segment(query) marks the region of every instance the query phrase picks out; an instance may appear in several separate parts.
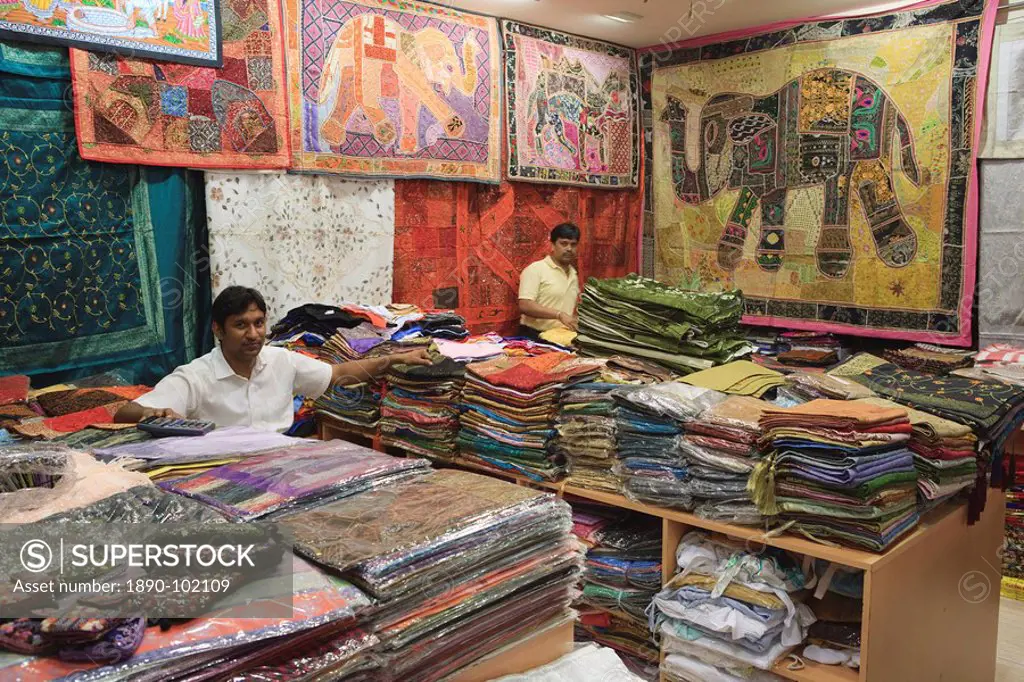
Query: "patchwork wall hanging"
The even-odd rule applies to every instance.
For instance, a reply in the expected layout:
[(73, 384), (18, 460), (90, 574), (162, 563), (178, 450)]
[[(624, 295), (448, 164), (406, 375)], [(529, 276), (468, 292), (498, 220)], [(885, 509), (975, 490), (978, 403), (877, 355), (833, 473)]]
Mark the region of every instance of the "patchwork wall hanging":
[(72, 46), (99, 52), (115, 53), (133, 57), (149, 57), (168, 62), (214, 66), (221, 66), (221, 0), (0, 0), (0, 37), (22, 41)]
[(975, 164), (985, 78), (995, 5), (985, 11), (983, 0), (932, 3), (895, 13), (775, 27), (685, 44), (669, 53), (646, 55), (645, 65), (652, 68), (653, 188), (657, 278), (686, 286), (740, 288), (745, 294), (747, 323), (969, 345), (976, 259), (978, 201)]
[(339, 303), (348, 301), (371, 305), (391, 303), (395, 197), (393, 180), (350, 180), (336, 177), (280, 174), (250, 174), (206, 173), (206, 199), (213, 289), (215, 293), (230, 285), (246, 285), (262, 291), (268, 306), (268, 320), (279, 320), (290, 309), (310, 302)]
[(224, 59), (222, 68), (165, 63), (76, 50), (71, 50), (76, 125), (82, 157), (92, 160), (201, 168), (286, 168), (290, 162), (283, 50), (278, 0), (243, 0), (226, 3), (222, 9)]
[(637, 187), (639, 161), (637, 99), (638, 81), (633, 49), (507, 20), (502, 20), (505, 65), (507, 128), (508, 178), (514, 180), (605, 187)]
[(582, 227), (577, 269), (583, 282), (587, 276), (606, 277), (621, 276), (636, 269), (638, 233), (642, 199), (638, 191), (613, 191), (504, 182), (500, 187), (425, 181), (400, 181), (395, 183), (395, 260), (393, 301), (458, 311), (474, 331), (499, 331), (513, 333), (519, 324), (518, 289), (521, 269), (550, 253), (550, 229), (568, 220)]
[(379, 176), (454, 179), (497, 182), (500, 176), (500, 50), (496, 20), (436, 5), (405, 1), (398, 3), (387, 0), (284, 0), (291, 115), (293, 168), (307, 171)]
[(0, 295), (0, 375), (12, 373), (43, 374), (56, 381), (117, 366), (139, 383), (151, 383), (204, 350), (207, 324), (195, 324), (201, 315), (206, 320), (209, 280), (196, 248), (207, 239), (193, 212), (193, 196), (188, 175), (182, 171), (88, 162), (79, 157), (71, 113), (70, 84), (66, 49), (22, 50), (17, 45), (0, 44), (0, 79), (8, 96), (0, 100)]

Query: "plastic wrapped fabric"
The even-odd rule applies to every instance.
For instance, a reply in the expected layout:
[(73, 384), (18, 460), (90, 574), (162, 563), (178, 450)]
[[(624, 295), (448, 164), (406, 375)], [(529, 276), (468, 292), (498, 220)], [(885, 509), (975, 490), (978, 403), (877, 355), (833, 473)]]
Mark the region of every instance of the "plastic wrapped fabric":
[(510, 675), (497, 678), (490, 682), (593, 682), (597, 680), (604, 682), (641, 682), (641, 679), (630, 672), (613, 650), (591, 644), (586, 644), (551, 663), (521, 674)]
[(753, 470), (756, 460), (741, 457), (720, 451), (706, 448), (699, 445), (688, 437), (680, 437), (677, 441), (677, 448), (686, 458), (693, 462), (704, 464), (708, 466), (736, 473), (748, 474)]
[(315, 643), (305, 647), (298, 647), (293, 643), (288, 644), (288, 651), (260, 665), (248, 668), (234, 676), (221, 678), (226, 682), (288, 682), (315, 679), (346, 679), (353, 674), (377, 668), (380, 663), (368, 652), (379, 642), (375, 636), (358, 630), (344, 632), (341, 636), (324, 643)]
[(304, 441), (279, 434), (246, 427), (228, 427), (217, 429), (200, 437), (178, 437), (160, 438), (108, 448), (94, 450), (95, 456), (102, 460), (109, 461), (121, 458), (142, 460), (154, 466), (162, 464), (179, 464), (244, 456), (269, 450), (276, 450), (309, 441)]
[(687, 510), (692, 510), (694, 506), (694, 501), (689, 481), (676, 481), (644, 476), (631, 476), (623, 480), (622, 487), (623, 494), (628, 498), (634, 501), (659, 506)]
[(646, 610), (650, 604), (653, 594), (653, 590), (627, 587), (613, 587), (589, 582), (584, 585), (582, 602), (590, 606), (618, 613), (633, 619), (642, 625), (646, 625)]
[(719, 577), (715, 596), (719, 596), (727, 585), (734, 581), (759, 591), (772, 592), (785, 601), (783, 593), (792, 593), (813, 586), (814, 581), (808, 579), (790, 556), (778, 548), (767, 548), (755, 555), (751, 553), (743, 543), (712, 535), (704, 531), (690, 531), (683, 536), (676, 550), (677, 566), (683, 574), (695, 572)]
[(583, 609), (576, 628), (576, 641), (588, 639), (646, 660), (652, 662), (658, 662), (659, 653), (652, 634), (644, 624), (631, 617), (618, 616), (607, 611), (587, 611)]
[(688, 468), (685, 463), (677, 460), (639, 457), (628, 457), (615, 464), (613, 471), (622, 478), (633, 477), (650, 477), (678, 481), (686, 480), (688, 476)]
[(701, 464), (690, 464), (688, 468), (691, 478), (700, 479), (707, 481), (715, 481), (730, 482), (745, 481), (749, 478), (749, 474), (736, 473), (715, 467), (708, 466)]
[(745, 478), (730, 480), (706, 480), (699, 478), (691, 478), (689, 482), (692, 497), (703, 499), (722, 500), (750, 499), (746, 489), (747, 483)]
[(776, 682), (781, 679), (776, 675), (759, 670), (748, 674), (740, 675), (734, 674), (727, 669), (715, 667), (696, 658), (680, 654), (671, 654), (666, 656), (662, 666), (662, 671), (669, 680), (678, 680), (684, 682), (692, 680), (699, 680), (703, 682)]
[(614, 398), (637, 409), (674, 420), (681, 423), (694, 419), (702, 412), (712, 406), (725, 400), (727, 396), (717, 391), (692, 386), (676, 382), (665, 382), (637, 388), (619, 389), (612, 392)]
[(713, 405), (701, 413), (698, 421), (703, 424), (726, 427), (747, 433), (755, 437), (760, 434), (759, 420), (764, 410), (769, 404), (762, 400), (747, 396), (736, 396), (730, 395), (724, 400)]
[(227, 519), (217, 511), (205, 505), (181, 496), (163, 492), (152, 485), (135, 487), (82, 507), (48, 517), (44, 520), (49, 523), (225, 523)]
[(594, 555), (588, 557), (585, 564), (585, 577), (608, 586), (631, 586), (639, 589), (658, 590), (661, 585), (661, 562), (654, 560), (630, 559), (608, 556)]
[(628, 556), (634, 559), (651, 557), (661, 559), (661, 539), (662, 531), (660, 522), (654, 522), (646, 516), (636, 515), (602, 528), (594, 533), (594, 540), (599, 546), (591, 550), (591, 555), (614, 556)]
[(705, 660), (697, 651), (703, 650), (713, 655), (719, 655), (721, 660), (727, 667), (740, 668), (752, 667), (769, 672), (776, 662), (794, 649), (778, 643), (765, 653), (755, 653), (736, 644), (701, 632), (676, 621), (665, 621), (659, 631), (662, 638), (662, 650), (669, 654), (681, 654), (685, 656), (693, 656)]
[(760, 512), (757, 506), (750, 499), (742, 501), (722, 501), (716, 500), (699, 505), (694, 510), (695, 515), (704, 519), (739, 525), (761, 526), (768, 520)]

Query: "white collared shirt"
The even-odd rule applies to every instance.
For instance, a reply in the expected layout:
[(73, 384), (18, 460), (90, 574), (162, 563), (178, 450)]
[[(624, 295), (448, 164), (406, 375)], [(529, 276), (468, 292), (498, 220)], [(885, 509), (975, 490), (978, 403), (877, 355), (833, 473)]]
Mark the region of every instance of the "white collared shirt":
[(332, 365), (282, 348), (266, 346), (261, 350), (249, 380), (237, 375), (227, 362), (219, 347), (187, 364), (180, 366), (161, 380), (151, 392), (134, 401), (142, 407), (171, 409), (187, 418), (213, 422), (218, 426), (248, 426), (258, 429), (283, 432), (293, 423), (293, 399), (296, 394), (316, 399), (328, 389), (332, 378)]

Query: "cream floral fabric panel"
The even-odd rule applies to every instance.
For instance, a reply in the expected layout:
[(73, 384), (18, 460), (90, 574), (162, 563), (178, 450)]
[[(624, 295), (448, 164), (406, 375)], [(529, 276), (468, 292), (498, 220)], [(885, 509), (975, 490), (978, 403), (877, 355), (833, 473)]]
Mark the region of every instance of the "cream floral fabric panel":
[(213, 173), (205, 174), (212, 283), (214, 295), (231, 284), (255, 287), (267, 298), (269, 320), (278, 320), (290, 309), (308, 302), (380, 304), (391, 303), (394, 229), (394, 180), (356, 181), (331, 176)]

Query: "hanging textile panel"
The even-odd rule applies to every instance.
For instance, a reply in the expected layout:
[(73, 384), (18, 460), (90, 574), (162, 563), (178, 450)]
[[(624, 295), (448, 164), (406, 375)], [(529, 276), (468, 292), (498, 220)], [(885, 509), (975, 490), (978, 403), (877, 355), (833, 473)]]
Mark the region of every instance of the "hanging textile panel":
[(76, 50), (71, 50), (76, 126), (82, 157), (97, 161), (205, 168), (285, 168), (290, 164), (283, 50), (278, 0), (246, 0), (226, 3), (221, 15), (224, 32), (224, 56), (222, 68), (163, 63)]
[(976, 142), (980, 131), (983, 83), (995, 5), (986, 14), (978, 2), (942, 2), (898, 13), (798, 25), (676, 51), (666, 59), (654, 59), (652, 83), (656, 271), (659, 279), (701, 287), (741, 288), (746, 297), (746, 322), (794, 328), (970, 345), (977, 230)]
[(996, 27), (990, 67), (981, 146), (979, 158), (1024, 158), (1024, 23), (1012, 22)]
[(1004, 343), (1024, 348), (1024, 226), (1020, 218), (1024, 210), (1024, 195), (1020, 192), (1024, 184), (1024, 161), (1013, 159), (982, 161), (980, 165), (981, 192), (980, 243), (978, 266), (978, 324), (979, 348), (995, 343)]
[(426, 181), (400, 181), (395, 183), (395, 249), (394, 300), (426, 307), (455, 309), (475, 332), (493, 331), (514, 332), (519, 322), (518, 301), (519, 275), (526, 266), (550, 253), (550, 230), (562, 222), (573, 222), (582, 229), (577, 268), (582, 282), (587, 276), (606, 277), (620, 276), (635, 270), (641, 196), (635, 191), (617, 191), (509, 183), (497, 187)]
[(383, 0), (284, 0), (292, 128), (293, 168), (308, 171), (380, 176), (437, 178), (498, 182), (500, 172), (500, 52), (496, 20), (437, 5)]
[(197, 267), (193, 246), (197, 241), (188, 176), (184, 172), (85, 162), (78, 154), (71, 113), (69, 69), (64, 49), (24, 50), (13, 44), (0, 44), (0, 81), (6, 97), (0, 98), (0, 327), (0, 374), (14, 373), (71, 375), (85, 367), (97, 371), (115, 364), (134, 374), (135, 382), (150, 383), (197, 354), (199, 334), (194, 325), (203, 272)]
[(357, 181), (327, 176), (276, 174), (246, 174), (206, 173), (206, 192), (213, 291), (218, 292), (231, 284), (255, 287), (266, 298), (269, 320), (281, 319), (290, 309), (311, 302), (337, 304), (346, 301), (369, 305), (391, 304), (395, 198), (392, 180)]
[(158, 59), (167, 62), (221, 66), (221, 0), (65, 0), (4, 0), (0, 5), (0, 37), (21, 41), (71, 46), (95, 51)]
[(638, 186), (639, 152), (637, 101), (638, 81), (633, 49), (503, 19), (507, 121), (508, 174), (511, 180), (607, 187), (634, 187)]

